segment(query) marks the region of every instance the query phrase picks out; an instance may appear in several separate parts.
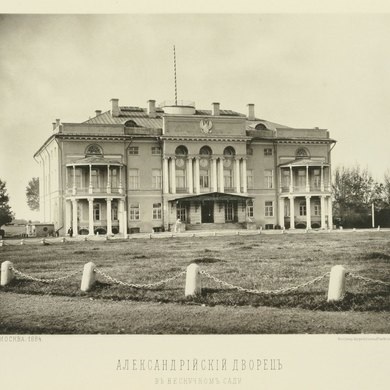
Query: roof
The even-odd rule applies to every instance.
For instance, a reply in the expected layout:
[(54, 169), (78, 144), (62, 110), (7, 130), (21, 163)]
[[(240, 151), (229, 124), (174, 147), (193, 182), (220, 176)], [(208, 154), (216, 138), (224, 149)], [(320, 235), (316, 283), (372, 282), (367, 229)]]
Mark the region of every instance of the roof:
[(84, 158), (73, 161), (67, 164), (67, 165), (71, 165), (75, 164), (80, 165), (87, 165), (92, 164), (96, 165), (100, 164), (105, 165), (121, 165), (123, 164), (119, 162), (114, 160), (110, 160), (106, 158), (99, 156), (89, 156)]
[(208, 193), (196, 195), (181, 197), (173, 199), (170, 199), (169, 202), (178, 201), (184, 202), (195, 201), (212, 201), (235, 200), (248, 200), (253, 198), (245, 195), (230, 194), (218, 192), (211, 192), (213, 193)]
[(256, 118), (255, 120), (247, 120), (246, 123), (246, 129), (249, 130), (256, 130), (256, 126), (260, 124), (262, 124), (269, 130), (274, 130), (274, 131), (279, 128), (291, 128), (291, 127), (283, 125), (273, 122), (263, 119)]
[(292, 166), (317, 166), (317, 167), (322, 165), (323, 166), (329, 166), (329, 164), (324, 162), (320, 161), (313, 160), (309, 158), (302, 158), (300, 159), (296, 159), (292, 161), (285, 163), (279, 165), (279, 167)]

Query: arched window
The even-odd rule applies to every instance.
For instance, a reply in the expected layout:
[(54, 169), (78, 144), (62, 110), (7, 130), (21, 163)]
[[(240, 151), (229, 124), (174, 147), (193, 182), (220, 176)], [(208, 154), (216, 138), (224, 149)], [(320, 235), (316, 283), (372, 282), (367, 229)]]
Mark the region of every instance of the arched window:
[(203, 146), (200, 150), (199, 154), (203, 156), (210, 156), (212, 155), (212, 151), (210, 147), (206, 146)]
[(309, 156), (308, 150), (305, 148), (300, 148), (296, 151), (295, 155), (297, 159), (301, 159), (308, 158)]
[(184, 146), (178, 146), (175, 151), (175, 155), (178, 156), (184, 156), (188, 155), (188, 151), (186, 147)]
[(132, 121), (134, 120), (129, 120), (123, 125), (126, 127), (138, 127), (136, 123), (137, 122)]
[(230, 156), (233, 157), (235, 155), (235, 151), (233, 147), (228, 146), (228, 147), (225, 148), (223, 153), (225, 157), (226, 156)]
[(261, 123), (260, 123), (256, 125), (255, 128), (257, 130), (267, 130), (267, 128), (265, 124)]
[(92, 144), (88, 146), (85, 152), (85, 155), (88, 156), (99, 155), (103, 155), (103, 153), (102, 148), (98, 145), (96, 144)]

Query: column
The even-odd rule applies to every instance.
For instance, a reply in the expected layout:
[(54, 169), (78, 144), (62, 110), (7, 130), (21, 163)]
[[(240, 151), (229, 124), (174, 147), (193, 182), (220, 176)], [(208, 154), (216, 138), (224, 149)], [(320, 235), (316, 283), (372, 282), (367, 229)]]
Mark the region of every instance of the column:
[(240, 160), (237, 156), (235, 159), (235, 182), (236, 192), (239, 193), (240, 193)]
[(195, 157), (195, 173), (194, 177), (195, 185), (195, 193), (198, 194), (200, 193), (200, 176), (199, 157)]
[(92, 166), (90, 163), (89, 168), (89, 193), (91, 194), (93, 193), (92, 180)]
[(106, 199), (107, 211), (107, 235), (111, 235), (112, 233), (112, 198), (108, 198)]
[(321, 165), (321, 175), (320, 179), (321, 183), (320, 184), (321, 188), (321, 192), (324, 192), (324, 178), (323, 165)]
[(322, 196), (320, 198), (320, 204), (321, 222), (321, 229), (326, 229), (325, 212), (325, 198), (326, 197)]
[(73, 166), (73, 189), (72, 191), (73, 195), (76, 195), (76, 190), (77, 192), (76, 185), (76, 169), (74, 164)]
[(282, 168), (279, 168), (279, 193), (282, 193)]
[(89, 206), (89, 235), (92, 236), (94, 235), (94, 223), (93, 208), (93, 204), (94, 198), (88, 198)]
[(119, 187), (118, 189), (120, 194), (124, 193), (123, 192), (122, 181), (122, 166), (119, 166)]
[(111, 182), (110, 169), (110, 165), (107, 165), (107, 192), (108, 194), (111, 193)]
[(306, 196), (306, 227), (307, 229), (311, 229), (311, 204), (310, 200), (311, 196)]
[(293, 172), (291, 164), (289, 167), (290, 169), (290, 188), (289, 192), (292, 193), (293, 193), (293, 188), (294, 190), (293, 183)]
[(167, 157), (163, 157), (163, 193), (166, 194), (169, 192), (169, 181), (168, 164), (168, 159)]
[(280, 197), (279, 200), (279, 224), (281, 227), (282, 229), (284, 226), (284, 217), (285, 217), (284, 213), (284, 209), (285, 199), (284, 197)]
[(223, 159), (221, 156), (219, 159), (219, 192), (224, 193), (224, 172)]
[(333, 221), (332, 204), (332, 199), (330, 195), (328, 198), (328, 227), (329, 229), (333, 229)]
[(295, 229), (295, 213), (294, 196), (289, 196), (290, 202), (290, 229)]
[(310, 166), (306, 165), (306, 192), (310, 192), (309, 176), (309, 167)]
[(170, 162), (170, 177), (171, 191), (169, 191), (173, 194), (176, 194), (176, 174), (175, 161), (175, 157), (171, 157)]
[(212, 164), (212, 188), (213, 192), (217, 192), (218, 190), (217, 170), (217, 159), (214, 157), (213, 156), (211, 160)]
[(77, 207), (78, 203), (77, 199), (73, 199), (75, 200), (72, 200), (72, 223), (73, 235), (76, 236), (78, 235), (78, 224), (77, 211)]
[(192, 157), (188, 157), (187, 160), (187, 178), (188, 192), (189, 194), (193, 194), (194, 187), (193, 184), (193, 165), (192, 167), (193, 161)]
[(119, 199), (118, 202), (118, 216), (119, 228), (119, 232), (120, 234), (124, 234), (124, 220), (123, 216), (124, 212), (124, 201), (123, 199)]
[(247, 173), (246, 162), (246, 158), (243, 158), (242, 161), (242, 181), (243, 193), (247, 193)]
[(65, 233), (67, 233), (69, 229), (72, 225), (72, 204), (70, 200), (66, 200), (65, 205)]

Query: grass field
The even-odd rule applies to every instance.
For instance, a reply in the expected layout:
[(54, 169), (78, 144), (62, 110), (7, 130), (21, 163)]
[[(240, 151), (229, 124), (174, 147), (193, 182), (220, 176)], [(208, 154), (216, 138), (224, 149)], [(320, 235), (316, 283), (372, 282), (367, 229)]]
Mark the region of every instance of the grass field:
[[(226, 288), (202, 276), (202, 296), (191, 299), (184, 298), (185, 275), (160, 287), (149, 289), (137, 289), (110, 283), (99, 275), (97, 283), (89, 293), (80, 292), (81, 271), (85, 263), (93, 261), (99, 269), (119, 280), (138, 284), (151, 283), (168, 278), (184, 270), (194, 261), (205, 271), (229, 283), (249, 289), (268, 290), (296, 286), (329, 272), (332, 266), (341, 264), (351, 273), (390, 283), (390, 232), (374, 232), (268, 235), (146, 239), (54, 243), (44, 246), (26, 241), (26, 245), (0, 247), (0, 261), (11, 260), (15, 268), (29, 275), (40, 278), (57, 278), (78, 270), (80, 273), (66, 280), (48, 284), (17, 278), (9, 285), (1, 288), (1, 304), (8, 315), (0, 318), (0, 333), (30, 333), (162, 333), (195, 333), (390, 333), (390, 303), (388, 287), (347, 278), (347, 292), (343, 301), (336, 303), (326, 303), (328, 277), (315, 284), (286, 294), (276, 295), (256, 295)], [(128, 324), (123, 314), (129, 306), (130, 300), (138, 315)], [(69, 311), (69, 316), (61, 316), (61, 310), (57, 311), (51, 305), (65, 301)], [(89, 323), (87, 314), (92, 315), (88, 309), (97, 305), (98, 300), (97, 323)], [(26, 307), (26, 316), (13, 314), (12, 307), (18, 306), (18, 302)], [(200, 325), (187, 319), (189, 313), (204, 316)], [(34, 322), (39, 312), (46, 319), (38, 328)], [(164, 323), (172, 326), (161, 326), (160, 318), (165, 318)], [(262, 321), (256, 327), (256, 319), (261, 315)], [(174, 315), (175, 321), (170, 321), (170, 314)], [(150, 312), (154, 312), (153, 321), (150, 317)], [(115, 325), (110, 318), (117, 318)], [(321, 317), (323, 322), (316, 323)], [(234, 319), (233, 323), (226, 318)]]

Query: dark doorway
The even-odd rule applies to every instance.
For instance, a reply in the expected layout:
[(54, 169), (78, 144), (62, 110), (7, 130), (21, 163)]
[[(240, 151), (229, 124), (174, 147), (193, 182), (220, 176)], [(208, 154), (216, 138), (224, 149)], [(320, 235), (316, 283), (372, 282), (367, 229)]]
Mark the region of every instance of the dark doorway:
[(214, 223), (214, 202), (212, 201), (205, 201), (203, 202), (202, 203), (202, 218), (201, 223)]

